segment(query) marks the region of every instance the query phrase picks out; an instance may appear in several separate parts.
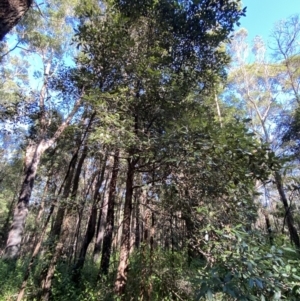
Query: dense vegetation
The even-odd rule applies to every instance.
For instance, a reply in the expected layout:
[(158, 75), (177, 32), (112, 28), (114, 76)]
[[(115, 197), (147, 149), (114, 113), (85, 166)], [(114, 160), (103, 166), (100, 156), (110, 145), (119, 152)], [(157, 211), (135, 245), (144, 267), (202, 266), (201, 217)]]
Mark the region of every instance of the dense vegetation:
[(209, 0), (187, 1), (153, 0), (66, 1), (49, 0), (39, 5), (35, 3), (0, 45), (0, 222), (0, 300), (122, 300), (126, 301), (215, 300), (300, 300), (300, 260), (299, 168), (300, 22), (296, 15), (275, 25), (269, 50), (262, 39), (257, 37), (251, 46), (247, 44), (247, 31), (243, 29), (233, 33), (234, 27), (246, 11), (238, 0)]

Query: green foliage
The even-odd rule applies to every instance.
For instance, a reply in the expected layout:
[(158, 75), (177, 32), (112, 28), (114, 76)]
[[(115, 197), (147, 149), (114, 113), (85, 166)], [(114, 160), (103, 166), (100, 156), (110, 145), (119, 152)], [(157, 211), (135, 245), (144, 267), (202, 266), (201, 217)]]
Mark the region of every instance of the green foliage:
[[(223, 45), (234, 25), (244, 13), (240, 8), (240, 1), (165, 1), (108, 1), (100, 4), (96, 1), (52, 1), (41, 7), (45, 20), (33, 9), (18, 27), (18, 33), (23, 32), (22, 43), (43, 58), (43, 68), (34, 71), (35, 79), (41, 80), (46, 89), (28, 94), (26, 90), (18, 90), (19, 82), (23, 88), (28, 78), (23, 65), (17, 81), (12, 81), (18, 62), (11, 60), (11, 67), (0, 70), (5, 76), (0, 85), (0, 95), (9, 99), (10, 105), (0, 103), (0, 109), (8, 108), (6, 115), (15, 116), (24, 105), (28, 136), (36, 142), (52, 137), (81, 88), (85, 88), (84, 103), (70, 126), (56, 143), (55, 148), (47, 150), (41, 162), (32, 199), (36, 200), (28, 219), (23, 250), (29, 251), (36, 242), (45, 218), (40, 216), (38, 220), (35, 210), (44, 201), (44, 216), (48, 214), (53, 200), (60, 200), (71, 156), (86, 150), (77, 196), (60, 202), (59, 206), (72, 205), (72, 210), (64, 213), (69, 227), (55, 272), (51, 288), (51, 299), (56, 300), (138, 301), (247, 300), (300, 300), (300, 268), (298, 256), (282, 234), (274, 233), (274, 245), (270, 246), (268, 236), (254, 225), (258, 217), (255, 183), (268, 181), (274, 171), (280, 170), (282, 162), (269, 147), (268, 135), (261, 127), (271, 125), (266, 120), (248, 119), (253, 109), (267, 117), (280, 108), (270, 97), (274, 87), (264, 85), (264, 66), (256, 62), (231, 73), (230, 86), (238, 86), (240, 94), (233, 92), (230, 105), (239, 103), (239, 96), (245, 96), (245, 82), (240, 77), (243, 71), (250, 76), (256, 89), (251, 91), (248, 103), (240, 106), (240, 110), (221, 104), (223, 117), (216, 113), (216, 95), (219, 83), (224, 81), (225, 67), (229, 60)], [(98, 266), (92, 262), (90, 249), (79, 279), (75, 279), (72, 265), (78, 258), (94, 196), (96, 207), (104, 212), (99, 200), (106, 199), (112, 166), (111, 152), (114, 148), (120, 153), (119, 177), (116, 182), (115, 219), (113, 254), (108, 275), (99, 275)], [(124, 296), (116, 296), (114, 290), (120, 243), (118, 219), (122, 217), (123, 199), (126, 174), (125, 162), (135, 159), (133, 183), (134, 211), (132, 215), (131, 236), (137, 235), (134, 230), (147, 233), (139, 233), (138, 247), (130, 254), (130, 263), (126, 290)], [(0, 168), (0, 215), (7, 217), (9, 202), (15, 193), (12, 183), (18, 181), (21, 161), (2, 156)], [(47, 240), (50, 225), (46, 232), (42, 249), (33, 266), (27, 287), (26, 297), (28, 301), (41, 299), (41, 281), (51, 259), (54, 241)], [(29, 256), (13, 264), (0, 260), (1, 301), (15, 298), (22, 281)], [(76, 68), (55, 67), (62, 65), (71, 35), (71, 24), (77, 25), (72, 12), (77, 12), (80, 23), (74, 39), (79, 51)], [(105, 167), (103, 184), (97, 187), (100, 164)], [(152, 213), (151, 232), (145, 216), (148, 208)], [(266, 145), (257, 139), (257, 128), (264, 139)], [(85, 134), (89, 137), (83, 146), (79, 144)], [(286, 186), (292, 192), (297, 192), (298, 186)], [(293, 65), (299, 64), (297, 58), (287, 61)], [(284, 212), (276, 215), (279, 220), (284, 218)], [(65, 34), (69, 38), (61, 42), (60, 37)], [(261, 46), (256, 40), (256, 55)], [(105, 152), (110, 158), (102, 163)], [(290, 210), (297, 210), (297, 204), (292, 204)], [(87, 130), (91, 115), (95, 116)], [(246, 37), (240, 32), (239, 41)], [(234, 119), (233, 114), (243, 117)], [(273, 73), (273, 66), (268, 66)]]
[(0, 295), (0, 300), (3, 301), (14, 300), (14, 298), (17, 292), (18, 288), (21, 285), (24, 271), (26, 263), (26, 260), (18, 261), (17, 262), (8, 260), (8, 261), (1, 259), (0, 260), (0, 288), (1, 286)]
[[(266, 238), (256, 231), (251, 233), (244, 231), (241, 227), (231, 228), (227, 227), (222, 230), (215, 230), (218, 236), (218, 240), (208, 243), (210, 251), (211, 263), (207, 265), (204, 269), (199, 270), (199, 275), (195, 280), (195, 284), (199, 286), (198, 299), (205, 298), (209, 300), (281, 300), (285, 299), (290, 300), (299, 300), (299, 263), (295, 251), (292, 249), (284, 247), (280, 248), (273, 246), (269, 246), (266, 242)], [(290, 258), (289, 252), (292, 252), (294, 259)]]

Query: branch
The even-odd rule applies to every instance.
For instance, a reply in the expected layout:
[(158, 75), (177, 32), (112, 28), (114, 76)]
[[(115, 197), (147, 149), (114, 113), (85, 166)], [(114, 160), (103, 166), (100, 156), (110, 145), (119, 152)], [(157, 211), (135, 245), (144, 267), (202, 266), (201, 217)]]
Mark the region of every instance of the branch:
[(52, 138), (47, 141), (45, 146), (48, 148), (48, 147), (52, 146), (61, 135), (65, 129), (67, 127), (74, 116), (78, 109), (81, 104), (82, 99), (84, 92), (84, 87), (80, 96), (76, 101), (72, 110), (66, 119), (59, 127), (56, 131)]
[(0, 57), (0, 63), (4, 57), (17, 48), (20, 48), (17, 46), (21, 43), (20, 39), (15, 46), (11, 49), (5, 53)]

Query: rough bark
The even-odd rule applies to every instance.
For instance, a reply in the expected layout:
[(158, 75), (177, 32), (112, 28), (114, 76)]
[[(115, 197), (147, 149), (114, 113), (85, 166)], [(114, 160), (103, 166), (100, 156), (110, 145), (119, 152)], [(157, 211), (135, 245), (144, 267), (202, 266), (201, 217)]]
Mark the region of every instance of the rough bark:
[(112, 238), (114, 227), (114, 208), (115, 204), (116, 186), (119, 169), (119, 150), (116, 150), (114, 157), (113, 169), (110, 183), (108, 201), (107, 206), (106, 225), (104, 233), (103, 242), (102, 254), (100, 266), (100, 273), (107, 274), (108, 272), (111, 252), (112, 242)]
[(284, 190), (281, 176), (277, 171), (275, 174), (275, 180), (276, 184), (280, 197), (285, 209), (285, 218), (288, 228), (291, 240), (299, 251), (300, 249), (300, 242), (299, 235), (298, 235), (296, 227), (294, 225), (294, 221), (292, 213)]
[(0, 42), (4, 38), (7, 33), (15, 26), (28, 10), (34, 1), (30, 0), (1, 0), (0, 3)]
[(65, 179), (65, 183), (62, 198), (59, 205), (56, 216), (55, 221), (50, 233), (50, 238), (54, 240), (58, 238), (61, 232), (61, 228), (62, 226), (66, 208), (66, 204), (64, 203), (68, 197), (70, 193), (71, 189), (72, 181), (78, 156), (77, 151), (73, 156), (70, 162), (69, 166)]
[(36, 145), (33, 141), (28, 145), (26, 149), (25, 159), (24, 178), (21, 188), (17, 205), (14, 212), (13, 222), (9, 232), (5, 250), (5, 257), (13, 259), (19, 255), (20, 248), (25, 225), (26, 218), (28, 213), (28, 206), (32, 191), (37, 170), (41, 157), (41, 156), (46, 149), (46, 145), (43, 141)]
[(100, 256), (101, 250), (104, 234), (107, 216), (109, 197), (109, 189), (111, 181), (112, 175), (111, 171), (107, 171), (109, 172), (108, 176), (106, 180), (104, 194), (103, 200), (100, 211), (99, 218), (97, 226), (97, 233), (95, 242), (94, 253), (94, 261), (98, 260)]
[(99, 190), (102, 184), (104, 178), (104, 174), (106, 163), (106, 158), (107, 160), (106, 156), (104, 161), (102, 169), (99, 175), (95, 186), (95, 190), (91, 212), (89, 219), (88, 224), (85, 235), (84, 240), (82, 244), (79, 257), (75, 265), (74, 269), (73, 280), (78, 282), (79, 280), (80, 272), (84, 264), (85, 259), (87, 251), (88, 248), (95, 234), (95, 230), (97, 218), (97, 205), (99, 201)]
[(25, 159), (24, 166), (24, 179), (22, 183), (21, 189), (16, 207), (14, 213), (12, 225), (9, 232), (5, 250), (4, 258), (16, 259), (19, 255), (26, 219), (28, 212), (28, 207), (34, 183), (35, 178), (40, 161), (43, 154), (48, 148), (52, 147), (55, 142), (61, 135), (70, 122), (77, 110), (81, 102), (81, 96), (76, 102), (71, 112), (65, 121), (59, 127), (51, 139), (42, 139), (37, 143), (31, 140), (26, 149)]
[(120, 257), (115, 284), (115, 292), (118, 296), (122, 296), (125, 292), (127, 280), (128, 266), (128, 262), (130, 250), (130, 228), (131, 222), (132, 204), (133, 188), (133, 184), (135, 168), (136, 160), (129, 158), (128, 161), (128, 166), (126, 184), (126, 190), (125, 199), (123, 220), (121, 241), (120, 252)]
[(137, 196), (137, 201), (135, 209), (136, 210), (135, 215), (135, 222), (136, 226), (135, 231), (135, 248), (137, 248), (137, 250), (140, 246), (141, 238), (140, 221), (140, 201), (139, 203), (138, 198)]
[(84, 239), (80, 252), (80, 254), (73, 271), (73, 275), (72, 277), (74, 282), (79, 282), (79, 281), (80, 272), (84, 264), (85, 259), (88, 247), (94, 236), (97, 217), (97, 208), (95, 204), (94, 204), (92, 208), (88, 223), (88, 224)]
[(74, 175), (76, 162), (78, 157), (76, 152), (73, 156), (71, 160), (67, 174), (64, 188), (63, 195), (60, 206), (58, 209), (54, 225), (51, 231), (50, 236), (52, 240), (50, 247), (50, 252), (52, 256), (50, 263), (43, 274), (42, 279), (42, 300), (49, 300), (50, 296), (52, 281), (54, 274), (57, 262), (61, 255), (64, 245), (64, 241), (66, 240), (69, 233), (69, 223), (68, 212), (67, 212), (70, 207), (65, 202), (71, 192), (72, 180)]

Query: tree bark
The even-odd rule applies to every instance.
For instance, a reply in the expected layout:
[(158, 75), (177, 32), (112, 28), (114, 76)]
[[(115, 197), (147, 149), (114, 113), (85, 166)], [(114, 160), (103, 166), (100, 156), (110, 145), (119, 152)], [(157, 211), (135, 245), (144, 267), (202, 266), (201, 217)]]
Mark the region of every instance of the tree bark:
[(31, 195), (37, 170), (42, 156), (45, 151), (52, 146), (61, 135), (72, 119), (81, 103), (81, 95), (74, 105), (73, 109), (65, 121), (59, 127), (51, 139), (47, 140), (42, 138), (37, 144), (31, 140), (26, 149), (24, 169), (24, 178), (19, 196), (17, 205), (15, 209), (14, 214), (12, 225), (9, 232), (5, 250), (4, 258), (16, 259), (19, 255), (26, 220), (28, 213), (28, 208)]
[(24, 179), (21, 188), (17, 205), (14, 212), (13, 222), (9, 232), (5, 250), (5, 258), (9, 258), (13, 259), (18, 257), (21, 245), (22, 238), (24, 230), (26, 218), (28, 213), (28, 208), (29, 202), (31, 195), (38, 166), (42, 155), (46, 149), (45, 143), (42, 141), (36, 145), (33, 141), (27, 146), (26, 151), (25, 158)]
[(28, 10), (32, 4), (33, 0), (1, 0), (0, 5), (0, 41), (3, 40), (4, 36), (14, 27)]
[(275, 172), (275, 180), (276, 184), (280, 197), (285, 209), (285, 219), (287, 223), (291, 240), (295, 245), (298, 251), (300, 251), (300, 241), (299, 236), (297, 232), (297, 230), (294, 225), (294, 221), (292, 213), (289, 204), (288, 206), (288, 201), (283, 187), (281, 175), (277, 172)]
[(115, 204), (116, 186), (119, 169), (119, 150), (116, 150), (114, 156), (114, 160), (112, 174), (110, 184), (108, 200), (107, 206), (106, 225), (104, 233), (103, 242), (102, 254), (100, 266), (100, 273), (108, 274), (109, 265), (111, 252), (112, 242), (112, 238), (114, 227), (114, 210)]
[(50, 263), (45, 270), (42, 277), (42, 300), (49, 300), (50, 296), (52, 281), (54, 274), (57, 262), (61, 255), (64, 245), (63, 241), (66, 240), (69, 233), (69, 222), (68, 213), (65, 212), (71, 207), (67, 204), (63, 204), (63, 201), (66, 201), (71, 191), (72, 180), (74, 175), (76, 162), (78, 156), (78, 152), (76, 151), (71, 160), (68, 171), (66, 177), (63, 195), (60, 206), (58, 209), (54, 225), (50, 234), (50, 238), (52, 239), (50, 246), (50, 253), (52, 257)]
[(101, 251), (102, 244), (105, 230), (107, 215), (108, 207), (110, 186), (112, 177), (112, 171), (110, 170), (109, 169), (105, 185), (103, 201), (101, 206), (98, 223), (97, 226), (97, 232), (95, 244), (93, 257), (95, 262), (99, 259)]
[(84, 264), (85, 259), (87, 250), (89, 245), (93, 238), (95, 233), (96, 222), (97, 218), (97, 209), (96, 204), (94, 204), (91, 211), (86, 232), (83, 243), (81, 248), (79, 257), (74, 268), (72, 277), (74, 281), (78, 283), (79, 281), (80, 272)]
[(106, 165), (106, 161), (107, 157), (105, 157), (100, 175), (98, 177), (96, 185), (95, 190), (91, 212), (88, 223), (83, 243), (81, 248), (79, 257), (76, 264), (74, 268), (73, 280), (77, 282), (79, 281), (79, 278), (80, 272), (84, 264), (85, 259), (88, 247), (92, 240), (95, 234), (96, 223), (97, 219), (97, 206), (99, 199), (99, 190), (102, 184), (104, 177), (104, 173)]
[(114, 288), (115, 292), (118, 296), (122, 296), (125, 292), (127, 280), (128, 266), (128, 262), (130, 250), (130, 230), (131, 220), (132, 206), (133, 184), (135, 170), (135, 166), (137, 159), (128, 158), (128, 166), (126, 184), (126, 191), (124, 209), (124, 213), (123, 220), (121, 241), (120, 252), (120, 259)]

